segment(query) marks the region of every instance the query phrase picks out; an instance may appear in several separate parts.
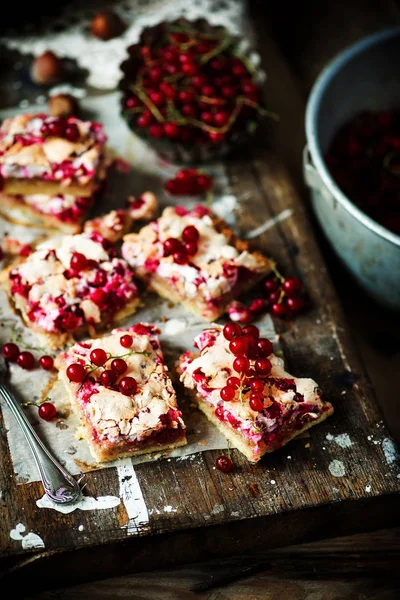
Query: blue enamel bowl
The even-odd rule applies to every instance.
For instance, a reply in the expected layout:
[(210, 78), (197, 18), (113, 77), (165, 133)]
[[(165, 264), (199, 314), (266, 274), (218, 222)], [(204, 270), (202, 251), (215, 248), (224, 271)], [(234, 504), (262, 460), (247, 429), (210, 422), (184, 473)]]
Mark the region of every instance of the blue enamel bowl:
[(381, 305), (396, 310), (400, 310), (400, 237), (374, 221), (358, 208), (338, 187), (330, 174), (324, 159), (333, 137), (341, 125), (363, 110), (389, 110), (400, 106), (400, 26), (377, 33), (355, 44), (343, 52), (328, 64), (317, 79), (308, 98), (306, 113), (306, 128), (307, 146), (304, 151), (303, 162), (304, 177), (310, 189), (313, 208), (322, 229), (338, 256), (366, 293)]

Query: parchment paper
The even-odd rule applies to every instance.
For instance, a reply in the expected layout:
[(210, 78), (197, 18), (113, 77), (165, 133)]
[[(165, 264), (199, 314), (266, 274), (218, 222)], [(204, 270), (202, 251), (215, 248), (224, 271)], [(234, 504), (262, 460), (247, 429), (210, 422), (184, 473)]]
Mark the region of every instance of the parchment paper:
[[(180, 167), (164, 163), (143, 143), (133, 135), (119, 115), (118, 94), (114, 92), (104, 95), (84, 98), (81, 103), (93, 119), (104, 123), (110, 147), (134, 166), (129, 173), (115, 173), (111, 176), (109, 190), (95, 212), (99, 214), (117, 207), (123, 207), (129, 195), (138, 195), (147, 190), (155, 191), (162, 207), (172, 203), (188, 205), (198, 203), (200, 199), (168, 197), (163, 190), (163, 181), (173, 174)], [(30, 372), (11, 365), (11, 381), (22, 402), (37, 402), (47, 395), (64, 417), (48, 423), (38, 418), (36, 407), (27, 407), (27, 414), (44, 442), (65, 467), (73, 474), (99, 468), (115, 466), (116, 462), (98, 466), (91, 456), (85, 441), (76, 439), (77, 418), (71, 414), (63, 387), (58, 383), (47, 393), (49, 374), (38, 368)], [(182, 352), (193, 348), (193, 338), (209, 325), (179, 306), (173, 306), (154, 295), (148, 295), (143, 298), (145, 306), (122, 325), (140, 322), (156, 323), (162, 330), (161, 341), (168, 365), (171, 369), (175, 361)], [(179, 396), (179, 400), (187, 428), (188, 444), (169, 453), (168, 457), (181, 457), (206, 450), (227, 448), (226, 439), (207, 420), (200, 411), (192, 407)], [(2, 407), (14, 470), (20, 484), (40, 480), (39, 474), (30, 451), (19, 428), (7, 406)], [(37, 340), (11, 311), (4, 293), (0, 291), (0, 343), (2, 344), (16, 336), (18, 344), (37, 348), (33, 351), (37, 359), (48, 351), (38, 348)], [(222, 164), (213, 164), (205, 169), (214, 176), (213, 210), (228, 221), (234, 230), (238, 199), (231, 195)], [(7, 235), (28, 242), (45, 233), (40, 230), (15, 226), (0, 219), (0, 236)], [(275, 337), (272, 321), (268, 315), (258, 322), (263, 334), (274, 341)], [(165, 456), (158, 453), (149, 457), (141, 456), (133, 460), (133, 465)], [(0, 113), (2, 120), (14, 111)], [(40, 108), (32, 106), (25, 109), (34, 111)]]

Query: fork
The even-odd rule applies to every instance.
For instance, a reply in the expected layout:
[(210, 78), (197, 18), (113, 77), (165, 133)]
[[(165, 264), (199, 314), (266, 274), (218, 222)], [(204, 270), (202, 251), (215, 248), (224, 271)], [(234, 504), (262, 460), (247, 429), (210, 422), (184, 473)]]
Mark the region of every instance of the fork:
[(25, 414), (19, 401), (6, 384), (9, 372), (7, 363), (0, 354), (0, 394), (6, 402), (21, 428), (30, 447), (39, 471), (44, 489), (47, 496), (54, 502), (60, 504), (68, 504), (76, 501), (81, 496), (81, 491), (78, 483), (57, 461), (51, 454), (38, 436)]

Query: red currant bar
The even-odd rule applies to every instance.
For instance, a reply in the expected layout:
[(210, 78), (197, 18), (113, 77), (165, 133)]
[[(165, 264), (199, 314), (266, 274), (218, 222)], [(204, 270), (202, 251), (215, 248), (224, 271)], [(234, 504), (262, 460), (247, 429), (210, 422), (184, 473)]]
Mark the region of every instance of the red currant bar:
[(365, 111), (356, 115), (353, 119), (342, 126), (334, 138), (325, 159), (333, 178), (346, 196), (370, 217), (394, 233), (400, 235), (400, 109), (389, 111)]
[(160, 331), (151, 324), (135, 324), (126, 330), (116, 329), (110, 335), (97, 340), (91, 340), (77, 343), (57, 357), (56, 366), (59, 370), (59, 378), (65, 385), (73, 408), (79, 416), (84, 436), (95, 459), (99, 462), (111, 461), (119, 457), (139, 455), (150, 452), (175, 448), (186, 444), (185, 426), (178, 408), (175, 392), (169, 379), (158, 337)]
[(282, 360), (274, 355), (272, 343), (267, 338), (261, 338), (257, 327), (251, 324), (243, 328), (237, 323), (230, 322), (223, 328), (219, 326), (204, 330), (194, 341), (199, 353), (187, 352), (182, 355), (178, 364), (180, 379), (200, 408), (212, 423), (216, 425), (232, 444), (252, 462), (256, 462), (266, 453), (276, 450), (304, 431), (324, 420), (333, 413), (332, 405), (322, 399), (316, 382), (311, 379), (297, 378), (285, 372)]
[(42, 114), (22, 114), (5, 120), (0, 129), (0, 178), (1, 186), (5, 194), (18, 195), (45, 194), (49, 195), (68, 194), (79, 197), (91, 197), (105, 176), (106, 164), (104, 149), (106, 138), (101, 124), (80, 120), (74, 117), (63, 119)]
[(24, 322), (38, 337), (43, 347), (51, 349), (60, 348), (86, 333), (93, 334), (134, 313), (139, 302), (138, 290), (135, 284), (133, 273), (124, 260), (117, 257), (114, 245), (96, 232), (53, 237), (42, 243), (27, 257), (21, 257), (17, 264), (12, 265), (1, 273), (0, 282), (7, 294), (11, 304), (21, 315)]
[(151, 289), (167, 299), (182, 304), (191, 311), (209, 321), (213, 321), (225, 312), (230, 301), (253, 286), (271, 271), (271, 261), (260, 253), (249, 251), (247, 244), (237, 239), (225, 223), (215, 217), (206, 207), (200, 205), (191, 210), (179, 206), (166, 208), (159, 219), (142, 228), (139, 233), (125, 235), (122, 250), (123, 256), (135, 271), (136, 275), (148, 283)]

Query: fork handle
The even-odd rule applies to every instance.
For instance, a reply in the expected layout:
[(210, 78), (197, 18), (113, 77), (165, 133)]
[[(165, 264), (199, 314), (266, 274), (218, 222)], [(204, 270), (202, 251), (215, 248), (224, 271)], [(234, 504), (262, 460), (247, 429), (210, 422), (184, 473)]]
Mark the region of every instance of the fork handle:
[(50, 453), (39, 438), (36, 432), (27, 418), (19, 402), (12, 392), (4, 385), (0, 383), (0, 393), (6, 402), (22, 430), (31, 449), (40, 473), (45, 492), (52, 501), (56, 503), (63, 504), (74, 502), (80, 495), (80, 489), (77, 482), (57, 461)]

